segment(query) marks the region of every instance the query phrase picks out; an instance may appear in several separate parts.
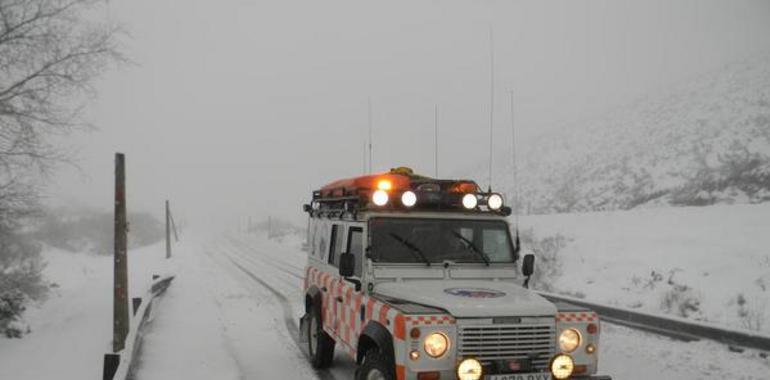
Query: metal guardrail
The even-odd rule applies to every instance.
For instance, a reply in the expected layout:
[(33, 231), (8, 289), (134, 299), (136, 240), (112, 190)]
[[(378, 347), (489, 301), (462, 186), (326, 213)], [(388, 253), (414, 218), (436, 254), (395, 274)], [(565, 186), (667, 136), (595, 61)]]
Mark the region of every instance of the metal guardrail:
[(543, 297), (553, 302), (562, 302), (590, 309), (598, 313), (603, 320), (608, 322), (672, 337), (678, 339), (689, 341), (708, 339), (735, 347), (751, 348), (770, 352), (770, 336), (761, 333), (725, 327), (703, 322), (689, 320), (677, 317), (657, 315), (624, 308), (599, 304), (572, 297), (544, 292), (537, 292)]
[(161, 277), (162, 276), (153, 276), (153, 283), (144, 298), (132, 298), (133, 313), (130, 320), (130, 327), (126, 340), (126, 344), (123, 350), (113, 353), (108, 353), (104, 355), (103, 380), (126, 380), (132, 368), (134, 358), (140, 345), (141, 336), (141, 332), (144, 326), (152, 314), (152, 306), (155, 299), (166, 291), (174, 277), (170, 275)]

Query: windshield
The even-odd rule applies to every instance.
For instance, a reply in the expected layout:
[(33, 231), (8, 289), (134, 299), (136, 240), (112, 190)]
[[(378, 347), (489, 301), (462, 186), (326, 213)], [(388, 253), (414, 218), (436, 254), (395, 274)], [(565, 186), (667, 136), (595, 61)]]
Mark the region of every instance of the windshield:
[(511, 263), (515, 261), (507, 223), (500, 221), (400, 218), (375, 218), (370, 221), (371, 246), (369, 256), (374, 262), (389, 263), (441, 263), (445, 261), (452, 261), (458, 263)]

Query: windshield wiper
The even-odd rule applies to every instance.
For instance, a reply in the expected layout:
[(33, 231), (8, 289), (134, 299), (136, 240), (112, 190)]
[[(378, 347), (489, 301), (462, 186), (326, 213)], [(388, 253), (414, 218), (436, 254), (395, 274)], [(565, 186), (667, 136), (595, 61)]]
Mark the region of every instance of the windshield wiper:
[(482, 258), (487, 267), (490, 265), (490, 260), (486, 253), (480, 250), (474, 243), (463, 236), (459, 233), (455, 231), (451, 231), (453, 235), (459, 239), (467, 244), (471, 251), (475, 253)]
[(427, 258), (422, 250), (397, 234), (395, 233), (388, 234), (394, 239), (399, 242), (406, 247), (417, 257), (424, 262), (427, 266), (431, 266), (431, 262)]

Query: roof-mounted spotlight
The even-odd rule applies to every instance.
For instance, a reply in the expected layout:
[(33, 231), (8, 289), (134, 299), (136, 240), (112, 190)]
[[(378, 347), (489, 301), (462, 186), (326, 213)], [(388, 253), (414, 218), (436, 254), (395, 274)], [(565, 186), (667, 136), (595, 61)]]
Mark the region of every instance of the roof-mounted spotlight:
[(385, 205), (388, 203), (389, 199), (388, 193), (384, 190), (376, 190), (372, 195), (372, 201), (376, 206), (380, 206), (380, 207)]
[(496, 211), (501, 209), (503, 205), (503, 199), (501, 195), (497, 193), (490, 194), (487, 200), (487, 205), (490, 210)]
[(416, 194), (412, 191), (406, 191), (402, 194), (401, 198), (401, 202), (404, 206), (408, 207), (412, 207), (416, 204), (417, 200), (417, 198)]
[(462, 199), (462, 203), (465, 208), (470, 210), (476, 208), (478, 204), (478, 199), (476, 195), (477, 194), (473, 194), (469, 193), (464, 195)]

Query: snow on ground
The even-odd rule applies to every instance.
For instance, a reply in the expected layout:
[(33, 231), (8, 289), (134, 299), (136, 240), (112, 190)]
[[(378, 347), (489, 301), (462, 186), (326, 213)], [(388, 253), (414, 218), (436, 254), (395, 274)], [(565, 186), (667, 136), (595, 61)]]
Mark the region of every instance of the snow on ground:
[[(253, 379), (282, 378), (301, 379), (314, 377), (312, 370), (294, 341), (285, 321), (282, 302), (271, 290), (252, 278), (230, 260), (232, 247), (225, 241), (199, 246), (175, 257), (175, 264), (179, 275), (162, 299), (144, 338), (140, 364), (133, 377), (140, 380), (187, 379)], [(262, 278), (269, 279), (264, 267), (240, 259), (238, 265), (254, 270)], [(289, 286), (298, 288), (300, 282), (296, 279)]]
[(754, 328), (770, 333), (770, 211), (770, 203), (756, 205), (741, 205), (702, 207), (646, 209), (620, 212), (527, 216), (521, 219), (522, 228), (533, 228), (538, 237), (561, 234), (571, 240), (559, 254), (563, 274), (552, 283), (558, 291), (583, 296), (588, 300), (644, 310), (655, 313), (669, 313), (722, 324), (738, 328)]
[[(162, 244), (131, 252), (132, 289), (149, 283), (151, 273), (173, 269), (178, 276), (153, 309), (153, 318), (146, 331), (133, 379), (250, 379), (277, 378), (337, 380), (353, 378), (354, 362), (339, 352), (330, 371), (313, 371), (297, 338), (297, 323), (302, 311), (301, 284), (306, 255), (300, 250), (302, 238), (289, 236), (278, 241), (259, 236), (233, 235), (211, 239), (189, 235), (184, 243), (176, 247), (173, 260), (164, 261)], [(635, 211), (622, 213), (524, 217), (521, 224), (533, 227), (540, 236), (561, 232), (573, 239), (561, 254), (564, 261), (563, 275), (554, 283), (559, 289), (585, 293), (587, 298), (626, 305), (641, 302), (643, 308), (659, 312), (657, 298), (666, 291), (669, 270), (680, 267), (674, 276), (675, 283), (687, 284), (702, 295), (701, 304), (704, 315), (715, 318), (711, 310), (740, 289), (748, 300), (757, 295), (749, 291), (756, 277), (769, 272), (761, 267), (767, 239), (769, 205)], [(51, 299), (28, 313), (34, 332), (20, 340), (0, 340), (0, 379), (76, 379), (99, 378), (103, 353), (108, 352), (111, 338), (111, 258), (46, 250), (47, 276), (60, 285)], [(732, 353), (723, 345), (706, 341), (687, 343), (604, 323), (600, 349), (600, 372), (625, 380), (659, 379), (684, 380), (732, 378), (750, 380), (768, 379), (770, 360), (754, 352)], [(665, 275), (652, 289), (631, 288), (633, 277), (647, 275), (653, 269)]]
[[(604, 323), (601, 340), (600, 372), (625, 380), (648, 380), (653, 373), (659, 380), (700, 380), (729, 378), (748, 380), (767, 379), (766, 373), (770, 373), (770, 359), (760, 357), (757, 352), (748, 351), (744, 353), (730, 352), (725, 345), (704, 341), (687, 343)], [(282, 242), (270, 241), (261, 237), (247, 236), (233, 236), (215, 244), (226, 257), (220, 257), (220, 264), (232, 260), (246, 267), (289, 300), (292, 314), (298, 319), (302, 311), (299, 280), (306, 258), (299, 248), (301, 244), (299, 239), (286, 239)], [(355, 363), (338, 353), (330, 373), (336, 379), (351, 379)], [(251, 279), (252, 286), (259, 286)], [(258, 378), (246, 376), (247, 379)]]
[[(59, 379), (95, 379), (101, 377), (103, 360), (103, 355), (111, 349), (112, 331), (112, 276), (113, 270), (111, 257), (68, 252), (46, 247), (42, 255), (47, 265), (44, 271), (47, 280), (56, 284), (46, 301), (30, 307), (25, 315), (26, 322), (30, 325), (32, 332), (21, 339), (10, 339), (0, 338), (0, 379), (26, 380)], [(153, 273), (163, 273), (167, 270), (163, 265), (164, 248), (161, 244), (129, 251), (130, 296), (143, 295), (150, 283)]]

